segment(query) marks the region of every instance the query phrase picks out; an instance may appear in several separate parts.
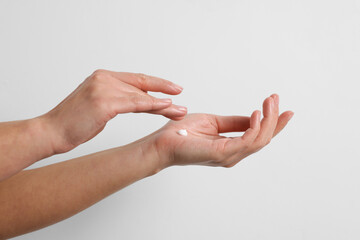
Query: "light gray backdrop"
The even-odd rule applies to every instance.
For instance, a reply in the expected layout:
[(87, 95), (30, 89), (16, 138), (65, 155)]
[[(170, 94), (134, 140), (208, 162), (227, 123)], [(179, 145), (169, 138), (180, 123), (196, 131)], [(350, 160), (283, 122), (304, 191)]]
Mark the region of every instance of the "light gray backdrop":
[[(360, 2), (355, 0), (320, 0), (200, 1), (133, 0), (125, 1), (32, 1), (0, 0), (0, 121), (23, 119), (38, 116), (54, 107), (96, 69), (102, 68), (119, 71), (140, 72), (165, 78), (184, 86), (183, 94), (173, 98), (174, 102), (187, 106), (190, 112), (249, 115), (254, 109), (261, 109), (262, 100), (274, 92), (280, 95), (281, 111), (292, 110), (296, 113), (288, 128), (262, 150), (230, 169), (203, 167), (172, 167), (150, 178), (142, 180), (111, 196), (72, 218), (16, 239), (146, 239), (163, 240), (202, 239), (274, 239), (278, 240), (317, 239), (360, 239), (359, 221), (360, 209), (360, 186), (359, 122)], [(167, 122), (164, 117), (141, 114), (128, 114), (116, 117), (98, 137), (70, 152), (47, 159), (32, 166), (38, 167), (128, 143), (154, 131)]]

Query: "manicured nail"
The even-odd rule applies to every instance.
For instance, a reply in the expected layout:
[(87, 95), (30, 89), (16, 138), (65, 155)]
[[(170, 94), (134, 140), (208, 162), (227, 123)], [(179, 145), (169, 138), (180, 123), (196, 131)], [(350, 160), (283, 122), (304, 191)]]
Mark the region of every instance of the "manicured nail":
[(275, 105), (274, 100), (271, 96), (270, 101), (270, 107), (272, 111), (274, 108), (274, 103)]
[(181, 112), (187, 112), (187, 108), (182, 106), (178, 106), (176, 109)]
[(169, 98), (165, 98), (167, 99), (161, 99), (160, 98), (161, 102), (169, 104), (170, 103), (172, 103), (172, 100)]
[(279, 104), (279, 97), (276, 93), (275, 98), (275, 103), (278, 104)]
[(173, 88), (178, 91), (182, 91), (183, 89), (184, 88), (176, 84), (175, 85), (174, 83)]
[(294, 116), (294, 112), (293, 111), (290, 115), (289, 120)]
[(261, 116), (261, 112), (262, 111), (258, 110), (257, 117), (257, 121), (260, 122)]

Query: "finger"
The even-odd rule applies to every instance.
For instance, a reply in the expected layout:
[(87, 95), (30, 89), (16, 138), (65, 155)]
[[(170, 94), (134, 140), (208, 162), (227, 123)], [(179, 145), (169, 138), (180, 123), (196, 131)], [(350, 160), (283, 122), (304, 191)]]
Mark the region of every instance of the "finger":
[(253, 142), (256, 138), (260, 130), (260, 119), (261, 113), (259, 110), (255, 110), (252, 114), (250, 118), (250, 126), (241, 137), (237, 137), (230, 140), (226, 143), (225, 149), (228, 154), (233, 154), (240, 151), (245, 148), (251, 146)]
[[(262, 126), (264, 119), (260, 122), (261, 115), (260, 111), (255, 111), (252, 115), (250, 121), (250, 129), (246, 130), (242, 137), (229, 141), (237, 144), (231, 151), (231, 156), (228, 162), (229, 162), (227, 166), (230, 167), (234, 165), (242, 159), (255, 152), (258, 148), (254, 143), (258, 138), (261, 131), (263, 131)], [(269, 114), (270, 109), (269, 109), (272, 98), (270, 97), (265, 100), (263, 106), (264, 116), (268, 117), (270, 113)]]
[(263, 104), (263, 111), (264, 117), (261, 122), (261, 129), (256, 139), (254, 141), (258, 143), (257, 145), (261, 146), (265, 145), (270, 142), (277, 124), (278, 116), (278, 105), (275, 101), (273, 97), (268, 97), (270, 98), (266, 98)]
[(220, 133), (233, 132), (237, 132), (246, 131), (250, 126), (250, 117), (244, 116), (223, 116), (215, 115), (215, 119), (217, 124), (219, 134)]
[(187, 113), (187, 108), (182, 106), (174, 105), (174, 104), (164, 109), (148, 111), (147, 113), (162, 115), (170, 119), (175, 120), (180, 120), (184, 118)]
[(285, 111), (287, 112), (282, 113), (279, 117), (277, 125), (273, 135), (274, 138), (280, 131), (282, 131), (287, 124), (290, 120), (294, 114), (292, 111)]
[(241, 139), (247, 143), (247, 145), (251, 145), (252, 143), (256, 138), (260, 130), (260, 121), (261, 113), (259, 110), (255, 110), (251, 116), (250, 122), (250, 126), (241, 137)]
[(136, 87), (144, 91), (161, 92), (167, 94), (176, 95), (182, 92), (183, 88), (180, 86), (170, 81), (160, 78), (140, 73), (118, 72), (111, 72), (112, 76), (120, 80)]
[(127, 99), (129, 101), (125, 104), (122, 104), (123, 100), (122, 98), (118, 98), (117, 103), (115, 107), (115, 111), (118, 113), (137, 112), (142, 112), (153, 111), (157, 110), (164, 109), (170, 106), (172, 103), (171, 99), (161, 99), (148, 95), (142, 95), (139, 94), (132, 96)]

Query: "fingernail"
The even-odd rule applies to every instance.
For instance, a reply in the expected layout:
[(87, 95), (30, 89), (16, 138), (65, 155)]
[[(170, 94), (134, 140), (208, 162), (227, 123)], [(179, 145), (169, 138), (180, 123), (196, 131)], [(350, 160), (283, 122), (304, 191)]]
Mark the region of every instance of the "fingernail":
[(178, 91), (182, 91), (183, 89), (184, 88), (176, 84), (175, 85), (174, 83), (173, 88)]
[(272, 111), (274, 108), (274, 99), (272, 98), (270, 98), (270, 105)]
[(170, 103), (172, 103), (172, 100), (169, 98), (165, 98), (167, 99), (161, 99), (160, 98), (161, 102), (169, 104)]
[(187, 108), (182, 106), (178, 106), (176, 109), (181, 112), (187, 112)]
[(294, 112), (292, 112), (289, 118), (289, 120), (294, 116)]
[(275, 98), (275, 103), (278, 104), (279, 104), (279, 97), (276, 93)]
[(260, 123), (261, 115), (261, 111), (259, 109), (257, 115), (257, 119)]

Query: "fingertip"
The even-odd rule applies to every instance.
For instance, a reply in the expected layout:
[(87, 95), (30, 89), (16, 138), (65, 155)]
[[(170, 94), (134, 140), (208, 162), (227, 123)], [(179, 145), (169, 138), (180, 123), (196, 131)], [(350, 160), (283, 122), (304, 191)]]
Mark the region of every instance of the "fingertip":
[(256, 129), (260, 124), (261, 112), (260, 110), (255, 110), (252, 114), (250, 118), (250, 128)]
[(289, 116), (289, 120), (294, 116), (294, 112), (290, 111)]
[(278, 123), (274, 132), (273, 137), (274, 137), (285, 128), (289, 121), (293, 115), (294, 113), (291, 111), (285, 111), (287, 112), (283, 112), (279, 117)]
[(170, 117), (169, 119), (176, 121), (179, 121), (185, 118), (186, 115), (185, 115), (181, 117)]
[(261, 111), (260, 110), (256, 110), (257, 112), (257, 123), (260, 123), (261, 115)]
[(181, 106), (173, 105), (177, 107), (176, 108), (177, 110), (185, 115), (186, 114), (188, 110), (187, 111), (187, 107)]
[(279, 95), (277, 93), (273, 93), (271, 96), (275, 101), (277, 104), (279, 101)]
[(269, 97), (265, 98), (265, 99), (263, 103), (263, 107), (267, 106), (266, 105), (266, 104), (270, 104), (273, 99), (272, 97)]
[(255, 110), (252, 114), (250, 118), (252, 121), (257, 122), (257, 121), (260, 117), (261, 113), (259, 110)]
[(291, 119), (293, 117), (294, 113), (293, 111), (284, 111), (280, 116), (284, 117), (282, 118)]
[(263, 113), (264, 117), (266, 117), (270, 115), (271, 113), (272, 106), (274, 106), (274, 101), (272, 97), (269, 97), (265, 99), (263, 103)]
[(188, 108), (180, 106), (182, 107), (179, 107), (184, 110), (181, 111), (177, 110), (171, 113), (172, 114), (167, 114), (167, 116), (165, 116), (171, 119), (176, 121), (181, 120), (187, 115), (187, 109)]
[(174, 89), (175, 95), (179, 94), (183, 91), (183, 87), (181, 87), (181, 86), (174, 83), (173, 82), (172, 87), (173, 91)]
[(187, 108), (183, 106), (173, 105), (171, 107), (166, 110), (168, 111), (163, 112), (163, 114), (164, 116), (169, 118), (173, 120), (180, 120), (184, 118), (186, 116), (187, 112)]
[(171, 104), (172, 103), (172, 99), (168, 98), (164, 98), (166, 99), (159, 99), (161, 102)]

